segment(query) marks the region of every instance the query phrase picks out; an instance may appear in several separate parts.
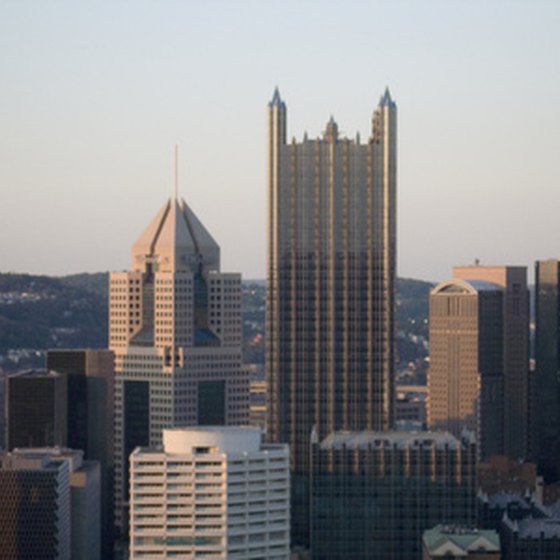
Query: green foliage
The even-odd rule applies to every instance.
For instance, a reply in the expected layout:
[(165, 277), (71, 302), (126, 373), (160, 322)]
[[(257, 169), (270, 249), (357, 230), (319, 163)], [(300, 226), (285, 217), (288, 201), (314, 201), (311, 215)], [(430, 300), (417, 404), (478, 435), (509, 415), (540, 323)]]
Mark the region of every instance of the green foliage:
[[(101, 287), (93, 291), (69, 283), (65, 283), (64, 279), (22, 274), (0, 274), (0, 353), (5, 353), (8, 349), (29, 348), (40, 350), (51, 348), (105, 347), (107, 343), (107, 298), (101, 295)], [(101, 282), (101, 274), (96, 281)]]
[[(29, 348), (40, 350), (51, 348), (65, 348), (106, 347), (108, 326), (108, 273), (79, 274), (62, 277), (35, 276), (23, 274), (0, 274), (0, 355), (5, 354), (8, 349)], [(399, 278), (397, 282), (397, 350), (401, 364), (426, 356), (426, 352), (421, 343), (414, 341), (416, 336), (428, 338), (428, 294), (433, 284), (419, 280)], [(248, 281), (244, 283), (243, 302), (244, 359), (249, 363), (264, 363), (265, 286), (263, 281)]]

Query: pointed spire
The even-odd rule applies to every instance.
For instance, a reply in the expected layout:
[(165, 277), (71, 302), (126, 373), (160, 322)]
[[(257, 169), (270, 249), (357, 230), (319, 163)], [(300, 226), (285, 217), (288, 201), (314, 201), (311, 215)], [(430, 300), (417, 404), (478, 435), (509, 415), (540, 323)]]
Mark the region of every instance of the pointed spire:
[(338, 136), (338, 126), (334, 119), (333, 115), (331, 115), (326, 127), (326, 129), (324, 135), (326, 139), (333, 140), (337, 141), (336, 140)]
[(271, 105), (275, 105), (278, 106), (282, 105), (282, 101), (280, 95), (278, 86), (276, 86), (274, 90), (273, 96), (272, 98)]
[(395, 106), (395, 104), (390, 94), (389, 88), (387, 85), (384, 93), (380, 99), (379, 104), (379, 106), (383, 107), (387, 106), (391, 107)]

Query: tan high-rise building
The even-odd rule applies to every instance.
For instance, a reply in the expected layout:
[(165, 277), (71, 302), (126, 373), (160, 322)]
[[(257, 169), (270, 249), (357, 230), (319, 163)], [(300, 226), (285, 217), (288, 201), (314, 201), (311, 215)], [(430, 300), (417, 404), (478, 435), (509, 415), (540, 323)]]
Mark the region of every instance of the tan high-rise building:
[(294, 536), (305, 533), (305, 506), (309, 501), (306, 479), (309, 468), (309, 445), (312, 428), (321, 439), (336, 430), (385, 430), (391, 426), (393, 414), (394, 330), (396, 238), (396, 106), (387, 90), (373, 113), (371, 137), (365, 142), (340, 136), (337, 125), (331, 117), (321, 138), (309, 139), (306, 134), (301, 142), (287, 140), (287, 111), (277, 89), (268, 107), (268, 240), (266, 361), (269, 397), (269, 434), (272, 441), (290, 444), (292, 464)]
[(430, 354), (428, 420), (430, 427), (448, 429), (455, 433), (464, 428), (476, 430), (479, 437), (480, 453), (483, 458), (495, 453), (503, 453), (515, 459), (526, 458), (528, 435), (528, 374), (529, 342), (528, 336), (529, 302), (525, 267), (483, 266), (454, 267), (454, 279), (437, 286), (430, 295)]
[(125, 524), (128, 481), (128, 456), (138, 446), (153, 446), (161, 444), (162, 429), (178, 426), (248, 424), (249, 381), (242, 367), (241, 279), (239, 274), (220, 273), (220, 248), (185, 202), (172, 198), (166, 202), (133, 246), (131, 271), (110, 273), (110, 347), (115, 355), (115, 475), (116, 524), (121, 526)]
[(503, 451), (503, 289), (496, 284), (483, 281), (453, 279), (439, 284), (430, 294), (429, 332), (430, 336), (430, 364), (428, 378), (428, 422), (430, 429), (450, 431), (458, 438), (465, 429), (477, 435), (479, 454), (484, 458)]

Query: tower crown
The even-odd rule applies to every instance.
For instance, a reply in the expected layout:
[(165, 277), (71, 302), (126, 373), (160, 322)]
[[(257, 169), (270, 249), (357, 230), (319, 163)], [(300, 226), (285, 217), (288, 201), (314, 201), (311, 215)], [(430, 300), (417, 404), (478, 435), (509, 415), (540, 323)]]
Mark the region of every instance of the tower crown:
[(379, 106), (382, 107), (388, 106), (389, 107), (394, 107), (396, 106), (393, 100), (392, 100), (388, 86), (387, 86), (384, 93), (381, 97), (379, 102)]
[(145, 271), (149, 266), (154, 270), (166, 272), (219, 270), (220, 262), (220, 250), (218, 245), (193, 212), (184, 201), (173, 198), (166, 202), (140, 236), (132, 247), (132, 269), (136, 271)]
[(286, 106), (285, 105), (281, 98), (278, 87), (276, 86), (274, 90), (273, 96), (271, 102), (268, 104), (272, 107), (274, 106), (283, 108)]

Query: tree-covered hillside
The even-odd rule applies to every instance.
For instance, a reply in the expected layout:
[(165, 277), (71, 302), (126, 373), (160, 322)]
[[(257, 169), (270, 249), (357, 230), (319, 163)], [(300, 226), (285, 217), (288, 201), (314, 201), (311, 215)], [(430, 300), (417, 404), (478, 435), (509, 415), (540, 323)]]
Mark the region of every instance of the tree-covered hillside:
[[(0, 274), (0, 367), (7, 369), (42, 364), (40, 352), (50, 348), (105, 347), (107, 343), (108, 311), (108, 273), (80, 274), (62, 277), (37, 276), (22, 274)], [(411, 279), (397, 279), (397, 348), (399, 359), (398, 369), (405, 369), (409, 363), (421, 362), (427, 354), (427, 327), (429, 283)], [(253, 363), (262, 363), (264, 359), (264, 334), (265, 286), (263, 281), (245, 281), (243, 288), (243, 320), (245, 361)]]

